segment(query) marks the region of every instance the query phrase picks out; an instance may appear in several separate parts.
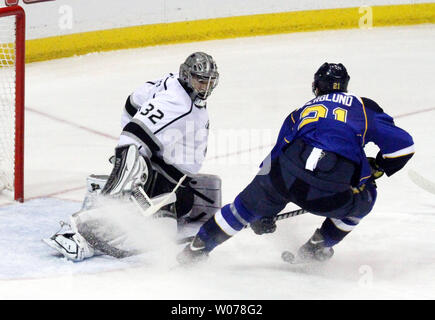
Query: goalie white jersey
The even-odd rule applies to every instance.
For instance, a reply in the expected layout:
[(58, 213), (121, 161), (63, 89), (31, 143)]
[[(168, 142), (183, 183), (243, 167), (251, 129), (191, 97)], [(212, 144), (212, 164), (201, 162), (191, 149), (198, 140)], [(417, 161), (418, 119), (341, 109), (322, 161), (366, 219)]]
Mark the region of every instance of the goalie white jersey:
[(150, 81), (135, 90), (127, 100), (121, 121), (123, 129), (118, 145), (136, 144), (142, 154), (151, 158), (153, 165), (164, 167), (163, 171), (174, 169), (184, 174), (195, 174), (200, 170), (207, 150), (209, 119), (206, 107), (200, 107), (195, 105), (186, 91), (178, 80), (178, 74), (170, 74), (156, 81)]

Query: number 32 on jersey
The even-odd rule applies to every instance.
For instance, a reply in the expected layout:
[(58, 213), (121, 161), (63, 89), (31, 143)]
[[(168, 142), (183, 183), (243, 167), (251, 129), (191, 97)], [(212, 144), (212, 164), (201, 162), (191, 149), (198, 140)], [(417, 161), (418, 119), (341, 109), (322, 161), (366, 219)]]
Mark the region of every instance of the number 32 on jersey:
[(155, 113), (154, 113), (150, 115), (148, 114), (151, 112), (155, 109), (154, 105), (153, 105), (150, 103), (147, 108), (143, 111), (141, 109), (140, 113), (141, 115), (146, 116), (147, 116), (150, 121), (154, 124), (156, 124), (158, 120), (162, 119), (164, 117), (164, 113), (159, 109), (155, 110)]
[[(298, 131), (304, 126), (309, 123), (318, 121), (320, 117), (321, 118), (327, 118), (329, 111), (327, 107), (321, 104), (316, 105), (312, 105), (307, 107), (301, 112), (300, 117), (302, 120), (298, 127)], [(337, 107), (332, 110), (332, 113), (337, 121), (346, 122), (347, 116), (347, 110), (339, 107)]]

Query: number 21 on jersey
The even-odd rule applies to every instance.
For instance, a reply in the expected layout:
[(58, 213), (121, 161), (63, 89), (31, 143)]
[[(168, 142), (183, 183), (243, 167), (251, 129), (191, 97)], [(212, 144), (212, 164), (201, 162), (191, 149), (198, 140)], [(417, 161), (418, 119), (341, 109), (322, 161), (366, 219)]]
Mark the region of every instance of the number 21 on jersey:
[[(321, 118), (326, 118), (329, 111), (327, 107), (321, 104), (316, 105), (312, 105), (307, 107), (301, 112), (300, 117), (302, 120), (298, 127), (298, 131), (304, 126), (309, 123), (318, 121), (320, 117)], [(335, 118), (335, 120), (339, 121), (346, 122), (347, 116), (348, 111), (339, 107), (335, 107), (332, 112)]]

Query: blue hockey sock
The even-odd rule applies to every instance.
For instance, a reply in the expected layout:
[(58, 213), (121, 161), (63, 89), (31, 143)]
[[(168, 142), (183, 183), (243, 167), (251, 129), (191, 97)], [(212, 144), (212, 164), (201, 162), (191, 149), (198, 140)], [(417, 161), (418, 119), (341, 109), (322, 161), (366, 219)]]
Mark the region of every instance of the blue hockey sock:
[[(325, 240), (325, 246), (327, 247), (331, 247), (335, 245), (341, 241), (346, 235), (350, 233), (351, 229), (351, 227), (347, 228), (340, 228), (336, 225), (340, 222), (342, 226), (345, 223), (341, 220), (327, 218), (323, 223), (320, 229), (320, 233), (321, 233)], [(336, 223), (333, 222), (335, 221)]]
[(210, 251), (214, 249), (218, 245), (222, 243), (244, 228), (249, 223), (255, 220), (255, 216), (248, 211), (243, 205), (238, 196), (233, 203), (226, 205), (220, 210), (201, 227), (198, 233), (199, 238), (206, 244), (205, 250)]

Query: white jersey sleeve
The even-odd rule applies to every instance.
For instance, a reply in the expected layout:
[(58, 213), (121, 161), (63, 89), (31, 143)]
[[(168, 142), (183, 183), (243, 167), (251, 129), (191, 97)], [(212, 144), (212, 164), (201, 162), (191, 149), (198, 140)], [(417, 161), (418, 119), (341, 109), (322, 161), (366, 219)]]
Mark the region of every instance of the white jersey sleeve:
[(144, 84), (135, 90), (127, 99), (121, 118), (121, 128), (124, 128), (126, 124), (130, 121), (141, 107), (141, 105), (145, 103), (154, 93), (155, 89), (155, 85), (159, 80), (155, 81), (149, 81)]
[(198, 172), (204, 159), (207, 145), (208, 133), (208, 114), (206, 108), (198, 108), (193, 104), (191, 99), (179, 82), (176, 75), (170, 75), (154, 83), (152, 87), (141, 87), (130, 96), (131, 113), (125, 116), (124, 120), (129, 120), (125, 125), (119, 141), (120, 145), (135, 143), (140, 148), (141, 152), (151, 158), (161, 167), (171, 166), (185, 174), (193, 174)]

